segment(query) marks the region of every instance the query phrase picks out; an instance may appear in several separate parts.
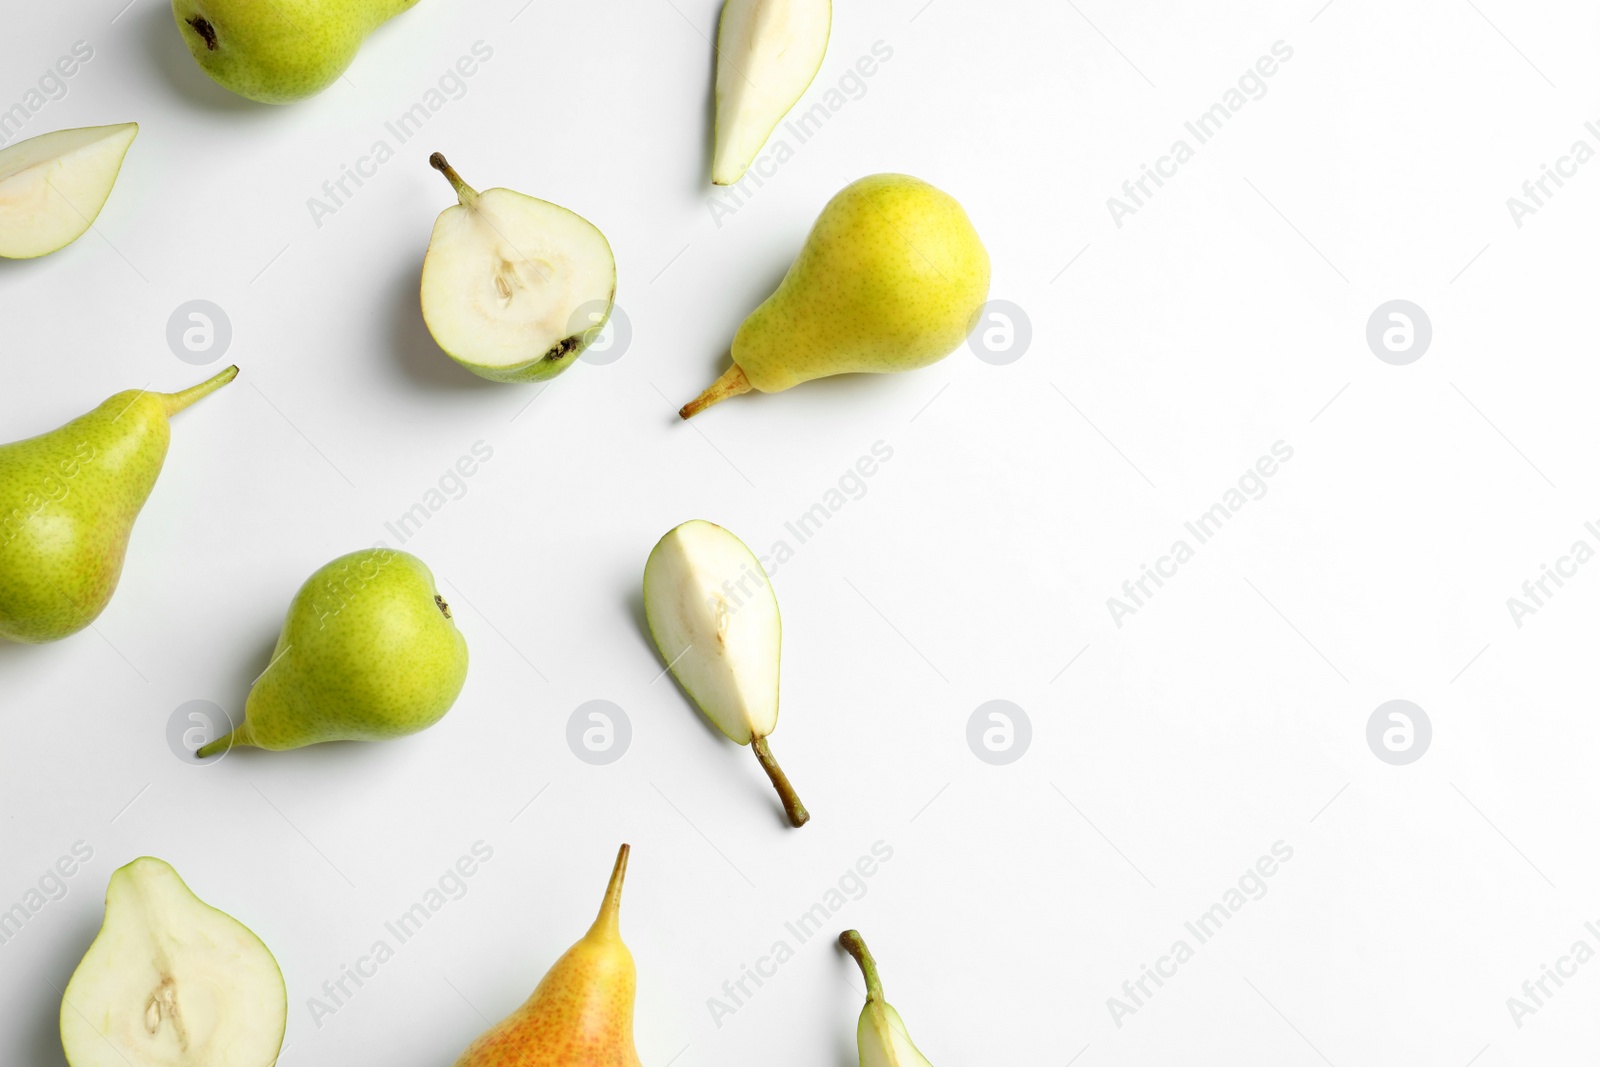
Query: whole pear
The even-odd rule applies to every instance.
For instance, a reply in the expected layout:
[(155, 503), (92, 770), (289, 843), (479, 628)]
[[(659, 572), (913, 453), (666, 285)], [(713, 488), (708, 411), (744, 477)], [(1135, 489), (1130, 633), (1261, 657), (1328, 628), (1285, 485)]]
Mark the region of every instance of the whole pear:
[(295, 596), (271, 661), (248, 694), (244, 724), (199, 749), (200, 759), (238, 744), (279, 751), (334, 740), (386, 740), (418, 732), (437, 722), (452, 706), (463, 687), (468, 665), (467, 646), (425, 563), (406, 553), (380, 547), (341, 556), (313, 574)]
[(625, 843), (620, 849), (600, 913), (588, 932), (551, 967), (528, 1000), (518, 1009), (472, 1043), (453, 1067), (641, 1067), (632, 1033), (637, 974), (632, 956), (620, 935), (619, 917), (622, 888), (630, 849)]
[(415, 5), (419, 0), (172, 0), (173, 12), (181, 34), (201, 68), (217, 83), (237, 94), (263, 103), (282, 104), (313, 96), (331, 85), (350, 65), (364, 40), (379, 26)]
[(685, 420), (723, 399), (750, 391), (779, 392), (811, 379), (845, 373), (905, 371), (933, 364), (961, 345), (976, 323), (990, 288), (990, 260), (980, 238), (959, 202), (928, 183), (902, 174), (879, 174), (856, 181), (834, 196), (816, 221), (801, 252), (776, 291), (747, 318), (737, 332), (732, 347), (733, 366), (697, 399), (679, 410)]
[(118, 393), (87, 414), (47, 434), (0, 447), (0, 637), (24, 643), (42, 643), (61, 639), (88, 627), (106, 607), (119, 581), (132, 528), (160, 473), (170, 440), (169, 418), (234, 379), (238, 367), (231, 367), (206, 382), (174, 395), (135, 390)]
[(914, 1045), (898, 1012), (885, 1000), (876, 962), (858, 931), (848, 930), (840, 935), (840, 943), (856, 960), (862, 971), (867, 987), (867, 1000), (858, 1020), (857, 1038), (860, 1067), (931, 1067), (930, 1063)]

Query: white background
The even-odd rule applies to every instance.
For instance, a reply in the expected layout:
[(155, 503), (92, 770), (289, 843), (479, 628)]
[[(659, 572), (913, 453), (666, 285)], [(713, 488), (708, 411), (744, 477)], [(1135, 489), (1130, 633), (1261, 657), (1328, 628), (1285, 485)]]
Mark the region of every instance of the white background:
[[(231, 317), (240, 381), (177, 419), (167, 468), (136, 529), (120, 591), (93, 630), (47, 648), (0, 647), (0, 908), (11, 906), (78, 840), (95, 856), (0, 954), (0, 1062), (55, 1066), (58, 995), (96, 931), (110, 871), (142, 853), (169, 859), (200, 895), (257, 930), (282, 963), (291, 997), (286, 1065), (440, 1067), (518, 1002), (591, 920), (619, 841), (635, 845), (622, 927), (639, 965), (638, 1046), (646, 1065), (851, 1064), (860, 979), (825, 938), (809, 943), (720, 1028), (706, 1005), (879, 840), (895, 852), (832, 925), (860, 927), (882, 962), (888, 994), (933, 1063), (1547, 1065), (1593, 1057), (1600, 964), (1591, 962), (1518, 1028), (1505, 1002), (1600, 920), (1592, 650), (1600, 568), (1591, 564), (1518, 629), (1505, 603), (1599, 518), (1593, 328), (1600, 164), (1590, 164), (1519, 229), (1505, 203), (1600, 117), (1599, 17), (1585, 5), (1494, 0), (1155, 3), (843, 0), (810, 106), (880, 40), (894, 57), (731, 216), (714, 218), (706, 172), (715, 0), (428, 0), (374, 35), (344, 80), (316, 99), (276, 110), (231, 98), (194, 67), (161, 0), (14, 5), (0, 42), (0, 107), (11, 104), (80, 39), (96, 54), (24, 132), (138, 119), (143, 128), (95, 232), (47, 260), (0, 265), (5, 362), (0, 438), (42, 433), (126, 387), (180, 388), (207, 375), (168, 351), (166, 319), (185, 300), (214, 300)], [(673, 412), (723, 370), (731, 332), (779, 279), (825, 200), (853, 178), (888, 169), (923, 176), (963, 201), (994, 257), (993, 294), (1027, 309), (1033, 345), (1016, 363), (993, 367), (965, 350), (912, 375), (824, 382), (727, 403), (684, 426)], [(434, 568), (473, 651), (470, 681), (452, 714), (423, 736), (186, 765), (167, 746), (168, 719), (191, 699), (239, 710), (298, 584), (329, 558), (374, 542), (479, 440), (495, 455), (406, 546)], [(485, 384), (453, 366), (427, 338), (415, 295), (432, 219), (452, 198), (425, 158), (437, 148), (478, 186), (504, 185), (572, 207), (602, 227), (616, 248), (633, 343), (617, 363), (578, 363), (547, 389)], [(783, 538), (796, 552), (773, 576), (785, 619), (783, 717), (772, 743), (815, 818), (788, 831), (753, 757), (701, 725), (640, 630), (639, 573), (655, 539), (691, 516), (726, 524), (762, 553)], [(1120, 629), (1105, 604), (1279, 440), (1295, 450), (1267, 487)], [(495, 851), (469, 887), (319, 1029), (306, 1005), (480, 839)], [(1136, 214), (1115, 225), (1105, 205), (1281, 39), (1294, 58)], [(1294, 859), (1120, 1028), (1107, 1004), (1279, 840)], [(337, 214), (314, 224), (306, 204), (480, 40), (494, 56)], [(1372, 310), (1395, 297), (1418, 302), (1433, 321), (1433, 346), (1409, 367), (1379, 362), (1363, 336)], [(564, 740), (568, 716), (589, 699), (614, 700), (632, 719), (633, 747), (610, 767), (580, 763)], [(1032, 718), (1032, 747), (1009, 767), (981, 763), (965, 741), (968, 717), (989, 699), (1014, 700)], [(1433, 746), (1409, 767), (1380, 762), (1364, 736), (1373, 709), (1402, 697), (1431, 716)], [(784, 531), (880, 440), (894, 456), (808, 544)]]

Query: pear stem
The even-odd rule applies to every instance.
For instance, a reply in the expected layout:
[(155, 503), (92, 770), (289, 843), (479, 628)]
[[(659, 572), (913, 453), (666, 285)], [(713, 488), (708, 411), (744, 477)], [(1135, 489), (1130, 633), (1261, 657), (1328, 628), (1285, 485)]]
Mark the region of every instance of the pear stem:
[(754, 738), (752, 746), (762, 767), (768, 776), (781, 799), (787, 816), (792, 826), (799, 829), (809, 821), (810, 816), (794, 788), (772, 754), (766, 737)]
[(456, 192), (461, 203), (465, 206), (472, 207), (479, 198), (479, 193), (465, 183), (447, 161), (441, 153), (435, 152), (429, 158), (429, 164), (447, 178)]
[(602, 905), (591, 932), (599, 931), (614, 935), (618, 934), (621, 899), (623, 887), (630, 851), (629, 844), (623, 844), (620, 848)]
[(170, 394), (160, 394), (164, 402), (166, 416), (170, 417), (190, 406), (206, 396), (232, 381), (238, 376), (239, 370), (237, 366), (230, 366), (213, 378), (183, 391)]
[(884, 1001), (883, 991), (876, 963), (859, 932), (851, 928), (840, 935), (839, 942), (856, 961), (860, 967), (866, 983), (868, 1001)]
[(196, 759), (204, 759), (218, 753), (227, 751), (236, 746), (247, 746), (251, 744), (246, 726), (242, 726), (227, 734), (223, 735), (200, 747), (195, 753)]
[(697, 398), (681, 408), (679, 412), (680, 418), (686, 420), (720, 401), (751, 391), (752, 386), (739, 364), (735, 363)]

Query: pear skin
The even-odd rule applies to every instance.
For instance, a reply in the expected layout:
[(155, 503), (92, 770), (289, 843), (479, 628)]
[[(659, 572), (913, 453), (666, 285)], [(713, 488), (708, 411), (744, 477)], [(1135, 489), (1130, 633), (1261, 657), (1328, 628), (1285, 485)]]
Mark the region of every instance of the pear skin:
[(602, 907), (591, 929), (551, 967), (532, 995), (519, 1009), (480, 1037), (457, 1060), (453, 1067), (640, 1067), (632, 1033), (637, 974), (633, 958), (620, 936), (619, 917), (622, 887), (630, 849), (625, 843), (620, 849)]
[(382, 24), (417, 4), (417, 0), (172, 0), (173, 15), (186, 44), (203, 71), (219, 84), (237, 94), (259, 102), (281, 105), (317, 94), (337, 80), (351, 64), (365, 39)]
[(685, 419), (726, 398), (754, 390), (766, 393), (782, 391), (809, 380), (843, 373), (879, 373), (912, 370), (937, 362), (959, 347), (976, 324), (989, 292), (991, 260), (961, 204), (925, 181), (904, 175), (882, 174), (860, 179), (836, 195), (820, 214), (800, 254), (775, 292), (743, 322), (732, 344), (733, 366), (679, 414)]
[(231, 367), (206, 382), (173, 395), (136, 390), (115, 394), (92, 411), (47, 434), (0, 447), (0, 638), (27, 643), (43, 643), (67, 637), (89, 626), (106, 607), (119, 581), (132, 528), (160, 473), (170, 440), (169, 418), (234, 379), (238, 367)]

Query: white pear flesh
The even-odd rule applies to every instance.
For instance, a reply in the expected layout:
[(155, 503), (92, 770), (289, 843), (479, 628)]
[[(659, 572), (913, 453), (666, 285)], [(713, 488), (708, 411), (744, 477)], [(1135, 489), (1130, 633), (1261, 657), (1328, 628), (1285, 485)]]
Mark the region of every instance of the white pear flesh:
[(76, 241), (95, 221), (114, 187), (125, 155), (139, 130), (136, 123), (62, 130), (37, 136), (0, 150), (0, 257), (16, 259), (34, 258), (54, 252)]
[(700, 519), (673, 528), (652, 550), (645, 569), (644, 597), (647, 620), (654, 640), (675, 677), (707, 717), (729, 738), (743, 745), (769, 735), (777, 726), (781, 648), (781, 623), (776, 597), (758, 560), (738, 538), (724, 528)]
[(884, 1001), (870, 1001), (863, 1010), (858, 1025), (858, 1047), (860, 1067), (933, 1067), (914, 1045), (898, 1012)]
[(616, 261), (606, 237), (592, 223), (564, 207), (500, 187), (480, 193), (458, 185), (461, 203), (445, 210), (436, 221), (422, 273), (421, 300), (424, 319), (437, 344), (456, 361), (483, 378), (505, 382), (542, 381), (561, 373), (599, 336), (610, 314), (616, 287)]
[(831, 29), (831, 0), (727, 0), (720, 20), (717, 44), (716, 123), (712, 176), (714, 184), (731, 185), (740, 180), (759, 153), (774, 129), (810, 86), (824, 61)]
[(146, 856), (114, 872), (107, 891), (105, 923), (66, 988), (61, 1011), (61, 1038), (70, 1067), (272, 1067), (280, 1053), (287, 1019), (286, 989), (279, 967), (267, 947), (241, 923), (197, 899), (169, 864)]

